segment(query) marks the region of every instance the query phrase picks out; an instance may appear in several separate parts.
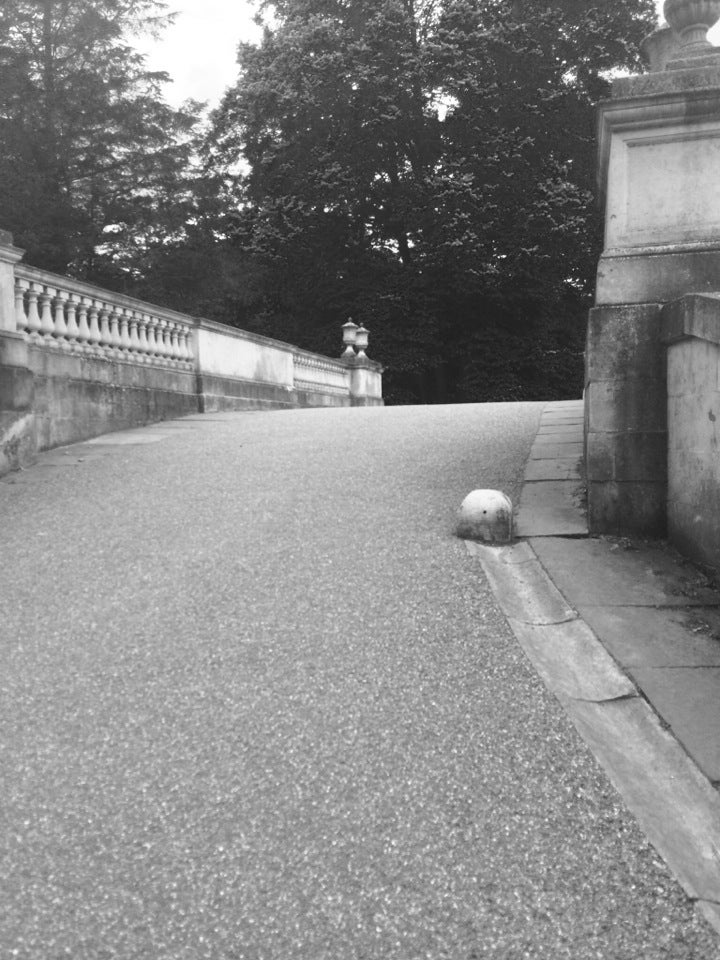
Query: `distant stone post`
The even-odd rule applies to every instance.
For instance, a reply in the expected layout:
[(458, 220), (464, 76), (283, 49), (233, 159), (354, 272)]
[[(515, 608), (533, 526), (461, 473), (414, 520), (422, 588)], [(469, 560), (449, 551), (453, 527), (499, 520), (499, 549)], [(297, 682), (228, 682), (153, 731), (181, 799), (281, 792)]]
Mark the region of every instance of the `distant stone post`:
[(31, 458), (35, 451), (34, 425), (33, 420), (34, 376), (28, 365), (28, 345), (24, 336), (17, 329), (14, 266), (22, 259), (24, 251), (14, 246), (12, 234), (0, 229), (0, 474), (18, 467)]
[(349, 369), (350, 377), (350, 400), (352, 406), (370, 406), (383, 405), (382, 392), (382, 365), (368, 358), (366, 354), (369, 338), (369, 332), (363, 325), (359, 326), (349, 319), (343, 326), (343, 341), (345, 348), (341, 358)]
[(720, 50), (707, 43), (707, 30), (720, 19), (720, 0), (666, 0), (664, 11), (669, 25), (645, 42), (652, 72), (613, 81), (612, 99), (599, 105), (599, 182), (606, 209), (605, 243), (597, 274), (596, 307), (590, 312), (586, 359), (586, 451), (589, 529), (596, 533), (630, 532), (662, 536), (666, 528), (667, 468), (667, 396), (664, 348), (660, 320), (661, 305), (686, 294), (720, 290)]

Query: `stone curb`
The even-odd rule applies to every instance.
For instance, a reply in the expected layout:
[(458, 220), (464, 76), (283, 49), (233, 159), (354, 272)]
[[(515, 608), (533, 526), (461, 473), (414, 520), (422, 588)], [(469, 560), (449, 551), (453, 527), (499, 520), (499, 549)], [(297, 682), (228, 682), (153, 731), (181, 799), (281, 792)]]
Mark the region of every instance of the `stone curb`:
[[(615, 554), (609, 571), (607, 550), (589, 540), (581, 496), (582, 402), (550, 404), (543, 411), (540, 427), (528, 459), (516, 524), (516, 536), (525, 538), (501, 549), (465, 540), (467, 551), (478, 560), (516, 638), (544, 684), (557, 698), (643, 830), (704, 918), (720, 933), (720, 793), (636, 682), (637, 666), (626, 672), (627, 658), (616, 660), (600, 634), (595, 633), (576, 609), (607, 610), (620, 622), (626, 610), (636, 617), (670, 615), (680, 608), (717, 604), (705, 590), (678, 594), (670, 580), (671, 562), (652, 556), (652, 563), (630, 562)], [(601, 566), (608, 570), (602, 584), (584, 582), (579, 563), (591, 556), (595, 574)]]
[(549, 689), (557, 698), (647, 836), (708, 921), (720, 932), (720, 795), (674, 737), (586, 623), (571, 609), (525, 541), (501, 549), (465, 541), (468, 552), (478, 559), (520, 645)]

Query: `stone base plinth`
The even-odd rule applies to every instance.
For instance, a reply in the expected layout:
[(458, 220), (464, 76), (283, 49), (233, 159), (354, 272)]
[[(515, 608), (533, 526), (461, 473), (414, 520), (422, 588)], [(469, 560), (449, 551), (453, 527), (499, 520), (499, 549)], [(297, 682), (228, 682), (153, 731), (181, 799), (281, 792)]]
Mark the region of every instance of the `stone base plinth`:
[(33, 411), (34, 401), (34, 375), (28, 364), (27, 344), (21, 335), (8, 331), (0, 331), (0, 475), (23, 466), (31, 461), (36, 453), (35, 420)]
[(713, 296), (687, 296), (663, 309), (664, 338), (667, 345), (668, 383), (668, 533), (673, 542), (685, 553), (720, 570), (720, 295)]
[(585, 446), (588, 489), (588, 525), (591, 533), (617, 533), (630, 531), (650, 536), (663, 536), (665, 531), (666, 459), (666, 399), (665, 352), (661, 340), (659, 303), (597, 307), (590, 312), (586, 358), (585, 420), (586, 434)]

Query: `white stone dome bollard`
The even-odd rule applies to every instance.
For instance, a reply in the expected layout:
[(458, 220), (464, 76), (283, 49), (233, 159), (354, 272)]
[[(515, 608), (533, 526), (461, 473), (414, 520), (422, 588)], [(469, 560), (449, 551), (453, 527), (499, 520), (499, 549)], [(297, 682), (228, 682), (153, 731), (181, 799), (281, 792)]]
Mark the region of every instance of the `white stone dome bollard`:
[(471, 492), (463, 501), (458, 511), (457, 536), (466, 539), (505, 543), (512, 539), (513, 531), (513, 507), (510, 498), (499, 490), (479, 489)]

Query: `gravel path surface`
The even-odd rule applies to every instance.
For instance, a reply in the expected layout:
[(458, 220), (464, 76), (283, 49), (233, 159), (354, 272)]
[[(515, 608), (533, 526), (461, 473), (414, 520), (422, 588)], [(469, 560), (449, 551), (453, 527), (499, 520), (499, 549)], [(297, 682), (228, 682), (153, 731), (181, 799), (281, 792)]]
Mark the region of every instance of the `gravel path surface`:
[(489, 485), (514, 495), (539, 421), (541, 404), (215, 414), (157, 425), (142, 433), (155, 442), (132, 445), (86, 444), (44, 457), (45, 463), (0, 481), (3, 676), (0, 680), (1, 807), (0, 957), (45, 960), (476, 960), (487, 958), (555, 960), (705, 960), (719, 956), (717, 936), (701, 920), (646, 841), (562, 712), (525, 661), (473, 559), (452, 533), (455, 510), (469, 489)]

